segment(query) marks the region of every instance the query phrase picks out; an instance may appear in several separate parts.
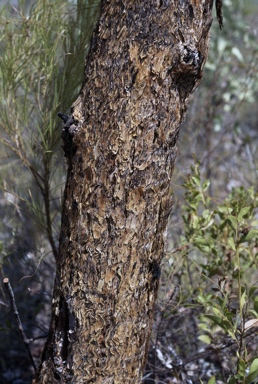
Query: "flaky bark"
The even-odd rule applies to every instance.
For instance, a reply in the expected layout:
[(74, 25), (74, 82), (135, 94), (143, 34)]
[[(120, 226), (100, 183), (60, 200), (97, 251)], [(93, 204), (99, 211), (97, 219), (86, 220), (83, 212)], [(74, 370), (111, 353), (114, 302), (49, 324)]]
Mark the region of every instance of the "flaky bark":
[(158, 286), (160, 264), (164, 250), (163, 236), (171, 207), (171, 200), (169, 187), (176, 154), (176, 143), (189, 97), (200, 81), (204, 64), (207, 57), (212, 0), (128, 1), (102, 1), (101, 17), (93, 39), (85, 71), (85, 80), (81, 94), (73, 107), (73, 118), (67, 122), (64, 134), (64, 148), (68, 161), (68, 172), (60, 239), (60, 259), (58, 264), (53, 303), (53, 316), (49, 336), (35, 383), (139, 383), (144, 368), (152, 322), (152, 313)]

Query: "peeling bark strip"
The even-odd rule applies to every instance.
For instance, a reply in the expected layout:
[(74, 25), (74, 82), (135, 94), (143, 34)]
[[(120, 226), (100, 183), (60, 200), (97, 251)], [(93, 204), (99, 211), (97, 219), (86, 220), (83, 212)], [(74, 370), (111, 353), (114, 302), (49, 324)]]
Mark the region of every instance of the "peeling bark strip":
[(216, 0), (216, 13), (219, 24), (220, 29), (224, 28), (223, 27), (223, 17), (222, 4), (222, 0)]
[[(163, 235), (172, 204), (169, 189), (176, 153), (176, 143), (189, 96), (199, 84), (208, 49), (209, 31), (211, 24), (212, 0), (142, 0), (112, 1), (102, 1), (101, 16), (92, 43), (85, 71), (85, 81), (79, 98), (73, 106), (71, 125), (65, 128), (66, 152), (69, 164), (60, 237), (60, 259), (58, 264), (53, 303), (53, 314), (49, 337), (34, 383), (140, 383), (148, 348), (148, 342), (151, 330), (153, 305), (157, 294), (160, 263), (164, 253)], [(72, 135), (70, 129), (75, 123)]]

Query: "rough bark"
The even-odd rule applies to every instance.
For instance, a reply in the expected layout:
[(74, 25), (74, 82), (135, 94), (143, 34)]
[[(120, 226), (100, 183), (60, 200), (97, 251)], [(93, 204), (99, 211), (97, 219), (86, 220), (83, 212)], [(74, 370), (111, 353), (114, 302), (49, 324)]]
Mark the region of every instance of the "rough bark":
[(164, 253), (164, 233), (171, 208), (170, 181), (176, 155), (176, 143), (189, 96), (199, 84), (208, 50), (209, 31), (211, 24), (212, 0), (142, 0), (112, 1), (102, 1), (100, 18), (92, 43), (85, 70), (85, 81), (80, 95), (72, 109), (72, 117), (66, 122), (64, 134), (64, 148), (68, 161), (68, 174), (65, 192), (60, 241), (60, 256), (57, 269), (53, 303), (53, 314), (49, 336), (34, 383), (139, 383), (144, 369), (152, 323), (152, 313), (158, 287), (161, 260)]

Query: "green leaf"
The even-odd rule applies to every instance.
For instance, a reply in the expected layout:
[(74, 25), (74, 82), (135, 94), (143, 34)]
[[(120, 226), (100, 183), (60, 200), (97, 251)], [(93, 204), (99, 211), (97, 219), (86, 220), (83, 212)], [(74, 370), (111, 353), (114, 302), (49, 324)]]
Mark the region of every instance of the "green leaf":
[(205, 180), (202, 186), (202, 190), (205, 191), (209, 188), (210, 184), (210, 180)]
[(258, 358), (255, 358), (252, 363), (250, 369), (248, 376), (246, 378), (246, 384), (250, 384), (251, 383), (258, 378)]
[(235, 251), (236, 251), (235, 243), (233, 238), (231, 237), (228, 238), (228, 243), (231, 248)]
[(200, 335), (198, 338), (198, 339), (207, 344), (211, 344), (211, 340), (212, 341), (210, 337), (207, 335)]
[(254, 379), (255, 381), (258, 377), (258, 368), (256, 371), (249, 374), (248, 375), (246, 378), (245, 382), (246, 384), (250, 384), (254, 382)]
[(194, 239), (194, 245), (198, 248), (204, 253), (210, 253), (210, 243), (209, 239), (202, 237), (199, 236)]
[(246, 292), (243, 292), (242, 296), (241, 294), (240, 305), (242, 309), (243, 307), (246, 303), (246, 299), (247, 297)]
[(198, 226), (199, 222), (199, 218), (198, 216), (193, 214), (192, 217), (191, 224), (192, 228), (196, 229)]
[(252, 363), (250, 369), (250, 373), (255, 372), (257, 369), (258, 371), (258, 358), (255, 358)]
[(214, 323), (227, 332), (228, 332), (233, 339), (237, 339), (236, 338), (234, 334), (230, 329), (232, 327), (230, 322), (227, 320), (225, 320), (218, 316), (208, 314), (203, 316), (213, 321)]
[(209, 379), (208, 384), (216, 384), (216, 380), (215, 376), (213, 376)]
[(238, 222), (236, 217), (231, 215), (229, 215), (227, 219), (229, 220), (234, 230), (235, 229), (236, 231), (237, 227)]
[(241, 236), (240, 241), (239, 239), (239, 244), (246, 242), (247, 242), (258, 236), (258, 230), (256, 229), (252, 229), (245, 235)]
[(233, 331), (228, 328), (226, 330), (230, 336), (231, 336), (233, 340), (237, 341), (237, 338)]
[(211, 216), (212, 218), (213, 211), (208, 210), (210, 209), (205, 209), (202, 213), (202, 218), (204, 218), (210, 220)]
[(222, 317), (223, 315), (223, 307), (222, 304), (220, 308), (222, 309), (222, 311), (218, 308), (214, 306), (212, 308), (214, 312), (214, 314), (218, 316), (218, 317)]
[(257, 313), (258, 313), (258, 296), (255, 296), (254, 301), (254, 308)]
[(258, 290), (258, 287), (256, 286), (252, 286), (254, 287), (251, 287), (249, 291), (249, 295), (248, 295), (250, 299), (252, 297), (256, 290)]
[(239, 49), (240, 48), (234, 47), (233, 47), (231, 51), (234, 56), (241, 62), (244, 62), (243, 56)]
[(240, 222), (245, 215), (250, 211), (250, 207), (243, 207), (240, 211), (238, 215), (238, 221)]
[(197, 301), (202, 304), (208, 303), (212, 296), (213, 295), (207, 294), (209, 295), (205, 295), (199, 294), (197, 297)]
[(203, 316), (211, 320), (217, 325), (221, 326), (222, 319), (220, 317), (212, 315), (206, 314), (208, 315), (205, 315)]
[(200, 186), (200, 177), (198, 176), (192, 176), (192, 179), (195, 185)]
[(249, 314), (254, 316), (254, 317), (258, 319), (258, 314), (255, 310), (251, 309), (249, 309), (248, 312)]
[(238, 363), (239, 367), (238, 372), (239, 373), (245, 374), (246, 368), (246, 363), (244, 359), (239, 356), (239, 355), (238, 353), (239, 360), (238, 358)]

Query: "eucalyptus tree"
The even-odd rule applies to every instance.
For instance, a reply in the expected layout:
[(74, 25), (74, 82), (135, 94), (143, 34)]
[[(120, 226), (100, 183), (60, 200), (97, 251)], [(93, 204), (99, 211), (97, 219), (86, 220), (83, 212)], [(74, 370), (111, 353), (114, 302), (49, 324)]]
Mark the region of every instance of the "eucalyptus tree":
[[(153, 307), (157, 293), (161, 261), (164, 254), (164, 233), (171, 208), (170, 183), (176, 155), (176, 146), (180, 125), (184, 118), (189, 98), (200, 82), (204, 65), (208, 54), (209, 32), (212, 21), (212, 0), (196, 1), (102, 1), (100, 15), (92, 40), (85, 68), (85, 76), (80, 95), (73, 105), (70, 116), (60, 114), (64, 121), (63, 145), (68, 164), (67, 180), (65, 189), (57, 269), (53, 301), (53, 312), (49, 335), (34, 383), (133, 383), (140, 382), (146, 359), (151, 328)], [(220, 22), (221, 22), (220, 1), (217, 1)]]

